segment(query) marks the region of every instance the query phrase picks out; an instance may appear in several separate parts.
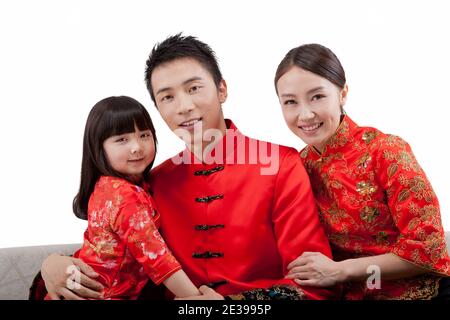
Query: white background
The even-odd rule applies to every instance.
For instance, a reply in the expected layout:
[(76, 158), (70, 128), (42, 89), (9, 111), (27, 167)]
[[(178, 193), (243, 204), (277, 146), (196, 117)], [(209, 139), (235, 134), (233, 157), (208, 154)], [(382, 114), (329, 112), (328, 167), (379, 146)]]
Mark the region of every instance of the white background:
[(447, 191), (450, 179), (448, 167), (450, 46), (449, 41), (450, 22), (448, 1), (240, 1), (1, 1), (0, 6), (0, 132), (1, 144), (0, 169), (0, 247), (81, 242), (86, 223), (72, 215), (71, 204), (78, 187), (83, 129), (88, 112), (97, 101), (111, 95), (129, 95), (139, 100), (148, 108), (155, 123), (160, 144), (156, 165), (184, 147), (166, 127), (154, 108), (143, 81), (145, 61), (154, 43), (180, 31), (197, 36), (216, 50), (224, 77), (228, 81), (229, 97), (224, 106), (225, 115), (233, 119), (242, 132), (253, 137), (299, 148), (304, 146), (285, 126), (273, 86), (273, 78), (277, 65), (289, 49), (304, 43), (317, 42), (329, 47), (338, 55), (346, 71), (350, 91), (346, 111), (358, 124), (377, 127), (383, 131), (400, 135), (410, 143), (420, 163), (426, 172), (440, 200), (442, 217), (445, 229), (450, 230), (450, 199)]

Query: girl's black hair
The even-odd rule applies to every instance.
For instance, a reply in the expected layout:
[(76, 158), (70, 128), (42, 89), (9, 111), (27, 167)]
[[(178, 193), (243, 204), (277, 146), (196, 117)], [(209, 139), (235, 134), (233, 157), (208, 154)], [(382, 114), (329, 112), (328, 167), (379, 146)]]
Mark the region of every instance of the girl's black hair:
[[(119, 177), (129, 180), (126, 176), (114, 170), (110, 165), (107, 159), (103, 146), (104, 141), (111, 136), (134, 132), (136, 126), (140, 131), (150, 130), (154, 140), (156, 154), (156, 146), (157, 142), (155, 130), (151, 119), (147, 111), (143, 105), (131, 97), (123, 96), (112, 96), (104, 99), (95, 104), (88, 116), (85, 128), (83, 142), (83, 149), (81, 175), (79, 192), (75, 197), (73, 201), (73, 211), (78, 218), (86, 220), (89, 199), (99, 178), (103, 175)], [(154, 160), (153, 160), (143, 172), (143, 179), (147, 179)]]

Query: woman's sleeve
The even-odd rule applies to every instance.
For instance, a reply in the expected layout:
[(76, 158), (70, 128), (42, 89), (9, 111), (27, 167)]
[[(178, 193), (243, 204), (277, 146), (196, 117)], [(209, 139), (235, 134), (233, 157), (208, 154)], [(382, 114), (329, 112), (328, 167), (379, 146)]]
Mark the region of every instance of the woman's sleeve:
[(115, 218), (111, 222), (111, 227), (126, 244), (133, 257), (141, 264), (148, 275), (155, 284), (159, 284), (176, 272), (182, 268), (168, 248), (160, 234), (153, 220), (154, 210), (150, 202), (144, 195), (140, 195), (139, 192), (145, 192), (141, 189), (136, 189), (141, 191), (128, 190), (122, 193), (123, 197), (123, 201)]
[(378, 179), (386, 192), (389, 207), (393, 220), (400, 232), (400, 236), (392, 249), (392, 253), (419, 266), (440, 274), (450, 275), (450, 261), (447, 252), (444, 231), (442, 225), (438, 200), (424, 172), (418, 163), (408, 143), (396, 136), (390, 135), (381, 139), (375, 144), (376, 150), (376, 167), (378, 174)]

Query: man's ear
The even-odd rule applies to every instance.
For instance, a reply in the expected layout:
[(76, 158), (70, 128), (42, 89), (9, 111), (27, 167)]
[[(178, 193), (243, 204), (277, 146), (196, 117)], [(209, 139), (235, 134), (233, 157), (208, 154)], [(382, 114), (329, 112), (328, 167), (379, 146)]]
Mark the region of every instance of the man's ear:
[(222, 79), (219, 84), (218, 87), (218, 91), (219, 99), (220, 103), (224, 103), (226, 101), (227, 97), (227, 85), (225, 80), (223, 79)]

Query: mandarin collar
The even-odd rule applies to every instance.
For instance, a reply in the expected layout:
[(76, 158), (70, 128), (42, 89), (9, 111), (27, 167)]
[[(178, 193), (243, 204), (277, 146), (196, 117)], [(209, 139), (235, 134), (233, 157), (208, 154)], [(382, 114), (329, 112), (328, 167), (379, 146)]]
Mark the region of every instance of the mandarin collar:
[(322, 158), (326, 156), (331, 153), (335, 153), (345, 146), (351, 139), (359, 126), (348, 116), (345, 114), (340, 124), (334, 134), (330, 137), (326, 143), (322, 153), (318, 152), (318, 150), (311, 145), (306, 146), (307, 153), (314, 155), (314, 158)]

